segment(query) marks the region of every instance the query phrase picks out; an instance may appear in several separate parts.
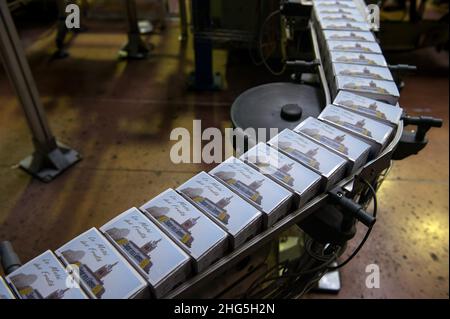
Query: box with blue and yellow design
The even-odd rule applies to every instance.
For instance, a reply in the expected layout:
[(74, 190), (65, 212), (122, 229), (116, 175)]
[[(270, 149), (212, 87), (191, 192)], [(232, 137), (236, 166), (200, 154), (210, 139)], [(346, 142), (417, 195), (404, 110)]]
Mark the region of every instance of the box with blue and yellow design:
[(298, 125), (294, 130), (294, 131), (306, 136), (321, 144), (340, 155), (348, 159), (348, 169), (351, 174), (366, 163), (368, 159), (370, 151), (370, 145), (367, 143), (353, 136), (349, 133), (336, 128), (315, 118), (309, 117)]
[(333, 63), (341, 63), (360, 64), (364, 65), (373, 66), (387, 67), (387, 63), (383, 55), (371, 53), (353, 52), (339, 51), (329, 51), (329, 57), (330, 57), (329, 61)]
[(183, 249), (194, 259), (194, 267), (197, 272), (201, 272), (218, 259), (224, 255), (228, 248), (228, 236), (226, 232), (190, 203), (173, 189), (168, 189), (140, 207), (147, 217), (156, 224)]
[(385, 147), (390, 140), (394, 131), (393, 128), (380, 122), (343, 108), (330, 104), (321, 113), (318, 118), (345, 131), (350, 133), (368, 143), (371, 145), (371, 157), (378, 155), (381, 150)]
[(361, 32), (359, 31), (333, 30), (324, 30), (323, 32), (324, 40), (326, 41), (330, 41), (334, 40), (339, 41), (351, 41), (376, 42), (376, 40), (372, 32), (364, 31)]
[(337, 41), (331, 40), (326, 42), (329, 51), (335, 51), (352, 52), (363, 53), (382, 54), (381, 48), (378, 43), (374, 42), (352, 41)]
[(92, 228), (73, 239), (55, 251), (56, 255), (61, 259), (66, 266), (69, 265), (74, 269), (74, 277), (80, 280), (82, 287), (87, 291), (91, 298), (100, 299), (128, 299), (144, 297), (148, 295), (148, 285), (144, 279), (96, 228)]
[(336, 97), (339, 91), (347, 91), (352, 92), (365, 97), (381, 101), (392, 105), (396, 105), (398, 101), (400, 95), (398, 89), (394, 81), (376, 80), (368, 78), (345, 76), (336, 76), (332, 87), (333, 91), (333, 96)]
[(230, 238), (233, 249), (238, 247), (250, 238), (258, 233), (262, 224), (262, 213), (252, 205), (233, 192), (220, 182), (205, 172), (201, 172), (177, 188), (178, 191), (199, 209), (209, 216), (209, 217), (230, 234)]
[(70, 275), (52, 252), (49, 250), (36, 257), (7, 276), (5, 280), (9, 283), (20, 299), (88, 299), (88, 297)]
[(319, 144), (314, 142), (306, 137), (302, 136), (291, 130), (285, 129), (269, 141), (268, 144), (284, 153), (288, 156), (300, 163), (310, 168), (322, 176), (322, 185), (325, 190), (327, 190), (333, 185), (345, 176), (347, 161), (345, 158), (336, 154)]
[(394, 81), (392, 74), (389, 69), (390, 68), (384, 67), (374, 66), (354, 64), (342, 63), (332, 63), (332, 74), (330, 74), (330, 77), (339, 76), (347, 76), (367, 78), (370, 79), (377, 80)]
[(304, 166), (273, 148), (264, 143), (260, 143), (244, 154), (240, 158), (253, 167), (262, 173), (290, 190), (296, 195), (295, 206), (297, 208), (303, 206), (307, 201), (318, 193), (320, 189), (321, 177), (319, 174)]
[(334, 99), (333, 104), (348, 109), (374, 119), (380, 121), (393, 127), (397, 127), (401, 119), (403, 113), (403, 109), (398, 106), (388, 104), (372, 99), (368, 98), (349, 92), (344, 91), (340, 91)]
[(292, 193), (264, 175), (235, 157), (231, 157), (219, 165), (208, 173), (219, 180), (232, 190), (260, 209), (263, 213), (263, 226), (266, 228), (271, 226), (280, 219), (287, 214), (293, 203), (293, 193)]
[(348, 13), (338, 13), (340, 12), (334, 13), (321, 13), (316, 11), (316, 16), (319, 23), (322, 21), (335, 21), (342, 22), (340, 21), (353, 22), (364, 22), (366, 21), (364, 17), (361, 13), (357, 11)]
[(118, 216), (101, 227), (100, 229), (113, 244), (150, 284), (151, 289), (154, 295), (158, 298), (169, 292), (174, 287), (185, 280), (189, 276), (191, 269), (191, 264), (189, 256), (180, 248), (137, 208), (131, 208)]

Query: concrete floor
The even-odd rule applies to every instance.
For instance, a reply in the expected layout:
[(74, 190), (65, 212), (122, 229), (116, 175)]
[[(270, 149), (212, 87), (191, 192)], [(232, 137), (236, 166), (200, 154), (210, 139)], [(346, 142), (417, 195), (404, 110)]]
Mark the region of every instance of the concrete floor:
[[(185, 91), (185, 81), (193, 66), (191, 46), (183, 49), (177, 39), (177, 27), (169, 27), (164, 34), (154, 35), (149, 39), (156, 47), (150, 59), (136, 62), (117, 62), (115, 53), (126, 40), (117, 25), (98, 26), (72, 39), (69, 59), (48, 62), (53, 46), (51, 32), (46, 29), (24, 30), (22, 34), (31, 67), (37, 83), (54, 133), (60, 140), (81, 152), (85, 159), (49, 185), (32, 179), (17, 167), (17, 163), (32, 151), (30, 136), (21, 110), (4, 74), (0, 68), (0, 240), (11, 240), (22, 259), (26, 261), (48, 249), (55, 249), (88, 228), (101, 225), (124, 210), (141, 204), (169, 187), (175, 187), (200, 171), (212, 167), (204, 164), (172, 164), (168, 156), (173, 143), (168, 137), (174, 127), (192, 127), (192, 119), (202, 119), (202, 127), (230, 127), (229, 108), (234, 99), (247, 88), (277, 80), (262, 69), (235, 60), (227, 63), (225, 53), (216, 52), (216, 69), (226, 73), (227, 89), (221, 92), (209, 93), (194, 93)], [(400, 101), (409, 113), (438, 116), (445, 120), (444, 128), (430, 131), (430, 145), (421, 154), (396, 163), (379, 193), (380, 216), (372, 236), (363, 250), (341, 273), (343, 288), (338, 296), (312, 295), (321, 298), (448, 298), (449, 279), (448, 262), (449, 233), (448, 196), (449, 187), (448, 66), (448, 54), (425, 51), (390, 57), (390, 61), (414, 62), (423, 67), (421, 73), (406, 78), (407, 85)], [(381, 289), (365, 288), (365, 266), (374, 263), (380, 266)]]

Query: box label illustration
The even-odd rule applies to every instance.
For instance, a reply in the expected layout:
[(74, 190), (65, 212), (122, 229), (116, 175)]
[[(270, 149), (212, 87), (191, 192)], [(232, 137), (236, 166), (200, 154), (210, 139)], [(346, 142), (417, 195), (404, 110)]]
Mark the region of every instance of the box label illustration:
[(383, 55), (378, 54), (345, 52), (341, 51), (330, 51), (331, 61), (337, 63), (347, 63), (362, 64), (372, 66), (379, 66), (386, 67), (387, 65), (386, 61)]
[(377, 80), (382, 80), (393, 81), (392, 75), (388, 68), (382, 67), (377, 67), (365, 65), (351, 64), (337, 63), (333, 63), (333, 74), (336, 76), (345, 76), (360, 77), (372, 79)]
[(323, 176), (328, 177), (332, 175), (340, 168), (346, 164), (346, 160), (305, 137), (302, 136), (290, 130), (286, 129), (268, 143), (273, 145), (288, 154), (293, 158), (320, 172)]
[(398, 125), (402, 115), (403, 111), (401, 108), (388, 104), (345, 91), (340, 91), (337, 95), (333, 103), (334, 104), (363, 114), (379, 120), (381, 121), (390, 123), (394, 125)]
[(371, 98), (382, 100), (394, 105), (397, 103), (399, 96), (399, 92), (395, 82), (389, 81), (384, 81), (353, 77), (341, 76), (335, 76), (336, 86), (336, 94), (341, 90), (356, 92), (361, 95)]
[(165, 229), (195, 258), (199, 258), (215, 245), (226, 238), (226, 233), (185, 199), (173, 190), (169, 189), (143, 205), (141, 209), (155, 220)]
[(189, 256), (174, 243), (154, 224), (137, 209), (133, 208), (123, 213), (108, 223), (101, 227), (101, 230), (115, 242), (119, 249), (140, 271), (144, 277), (148, 279), (152, 286), (156, 286), (160, 282), (165, 279), (174, 271), (185, 264), (189, 262)]
[(350, 8), (342, 8), (324, 7), (316, 6), (315, 9), (316, 14), (321, 18), (327, 15), (332, 14), (332, 15), (337, 14), (341, 14), (351, 16), (362, 16), (361, 12), (359, 10)]
[(365, 21), (364, 17), (360, 14), (339, 13), (328, 13), (322, 14), (324, 13), (321, 13), (317, 14), (319, 22), (320, 21), (331, 21), (344, 22), (342, 21), (349, 22), (363, 22)]
[(301, 133), (322, 144), (342, 155), (349, 159), (351, 164), (349, 168), (351, 172), (363, 165), (366, 161), (370, 152), (370, 145), (354, 137), (350, 134), (344, 131), (338, 129), (330, 125), (311, 117), (310, 117), (295, 127), (294, 131)]
[(315, 187), (321, 180), (321, 176), (315, 172), (298, 163), (294, 160), (263, 143), (259, 143), (240, 158), (242, 159), (258, 168), (259, 171), (288, 186), (300, 196), (304, 196), (306, 194), (308, 198), (314, 196), (317, 190)]
[(348, 41), (361, 41), (374, 42), (376, 41), (374, 35), (370, 32), (347, 31), (328, 30), (324, 30), (323, 33), (326, 40)]
[(15, 290), (18, 296), (22, 299), (86, 299), (88, 298), (80, 288), (73, 284), (73, 280), (66, 271), (62, 264), (58, 260), (50, 250), (35, 258), (30, 261), (6, 277), (7, 280)]
[(333, 105), (328, 105), (323, 111), (319, 117), (319, 118), (349, 130), (372, 140), (383, 146), (386, 144), (393, 131), (392, 127), (389, 126), (358, 114)]
[(331, 51), (357, 52), (360, 53), (368, 53), (381, 54), (382, 52), (380, 46), (376, 42), (348, 41), (327, 41), (328, 49)]
[(236, 235), (252, 221), (261, 217), (261, 213), (257, 209), (235, 194), (218, 181), (205, 172), (201, 172), (185, 183), (177, 189), (191, 200), (200, 208), (212, 216), (225, 227), (230, 234)]
[(93, 297), (105, 299), (122, 299), (131, 298), (146, 288), (146, 284), (144, 280), (100, 233), (99, 231), (94, 228), (82, 234), (60, 248), (56, 251), (57, 255), (61, 257), (66, 264), (75, 265), (79, 268), (79, 276), (82, 282)]
[(227, 160), (212, 170), (210, 174), (221, 180), (233, 190), (261, 207), (266, 212), (271, 212), (281, 203), (289, 198), (293, 194), (288, 191), (265, 176), (238, 159), (232, 157)]
[(322, 30), (334, 30), (355, 31), (370, 31), (370, 28), (371, 29), (369, 24), (365, 22), (358, 22), (338, 21), (328, 21), (324, 20), (320, 21), (320, 23)]

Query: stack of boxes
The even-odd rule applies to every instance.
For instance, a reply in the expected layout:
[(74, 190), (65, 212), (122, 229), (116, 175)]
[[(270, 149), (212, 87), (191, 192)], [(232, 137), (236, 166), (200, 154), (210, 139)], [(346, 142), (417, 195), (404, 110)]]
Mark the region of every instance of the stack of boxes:
[(260, 142), (239, 159), (231, 157), (208, 173), (201, 172), (174, 190), (167, 190), (140, 207), (127, 210), (98, 229), (92, 228), (53, 252), (47, 251), (7, 276), (5, 281), (0, 277), (0, 299), (29, 298), (123, 298), (162, 297), (195, 273), (202, 272), (229, 251), (240, 247), (263, 230), (271, 227), (286, 215), (303, 206), (313, 197), (331, 188), (348, 175), (355, 173), (371, 159), (377, 156), (389, 143), (402, 116), (402, 109), (397, 106), (398, 92), (380, 49), (364, 18), (365, 10), (360, 0), (314, 0), (314, 7), (324, 60), (327, 66), (327, 74), (332, 80), (335, 98), (332, 105), (328, 105), (317, 119), (309, 117), (293, 130), (284, 130), (266, 144)]
[(371, 31), (373, 27), (367, 21), (367, 12), (361, 8), (362, 0), (314, 0), (314, 18), (319, 36), (319, 43), (326, 73), (334, 97), (341, 91), (348, 91), (377, 100), (383, 101), (392, 105), (396, 105), (399, 98), (399, 93), (382, 52)]

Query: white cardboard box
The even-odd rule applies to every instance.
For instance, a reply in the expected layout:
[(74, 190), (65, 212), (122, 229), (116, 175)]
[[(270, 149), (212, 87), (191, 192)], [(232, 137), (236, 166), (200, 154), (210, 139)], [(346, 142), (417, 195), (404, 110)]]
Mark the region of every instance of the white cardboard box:
[[(65, 265), (73, 265), (77, 266), (80, 282), (91, 298), (102, 299), (126, 299), (144, 297), (148, 295), (148, 286), (145, 280), (141, 276), (127, 261), (97, 229), (93, 228), (76, 237), (55, 251), (56, 255), (62, 260)], [(77, 278), (76, 271), (72, 275)]]
[(320, 13), (320, 11), (316, 11), (317, 20), (321, 23), (324, 21), (335, 21), (342, 22), (340, 21), (353, 22), (365, 22), (366, 20), (365, 18), (360, 12), (356, 11), (356, 13)]
[(325, 191), (345, 177), (347, 164), (347, 160), (308, 138), (300, 135), (289, 129), (285, 129), (280, 133), (268, 142), (268, 144), (280, 150), (290, 157), (312, 169), (323, 176), (323, 186)]
[(137, 208), (131, 208), (118, 216), (101, 227), (100, 229), (116, 248), (140, 273), (149, 283), (153, 293), (158, 298), (163, 296), (176, 286), (186, 280), (191, 272), (191, 264), (190, 257), (180, 248)]
[(326, 41), (330, 41), (334, 40), (339, 41), (357, 41), (376, 42), (376, 40), (372, 32), (345, 31), (335, 30), (324, 30), (323, 32), (324, 38)]
[(208, 173), (221, 181), (236, 193), (250, 202), (260, 209), (263, 213), (263, 225), (265, 228), (270, 227), (288, 213), (289, 213), (293, 203), (293, 194), (289, 191), (248, 165), (234, 157), (230, 157), (224, 162), (219, 165)]
[(377, 54), (364, 53), (360, 53), (340, 51), (329, 51), (330, 59), (331, 63), (342, 63), (359, 64), (372, 66), (376, 66), (387, 67), (387, 63), (383, 55)]
[(334, 104), (372, 118), (380, 121), (393, 127), (397, 127), (401, 119), (403, 113), (403, 109), (398, 106), (395, 106), (381, 102), (368, 98), (349, 92), (344, 91), (340, 91), (337, 95), (332, 104)]
[(315, 12), (318, 16), (322, 17), (329, 14), (335, 14), (356, 15), (364, 16), (358, 9), (350, 8), (341, 8), (317, 6), (315, 8)]
[(351, 133), (367, 142), (371, 145), (371, 156), (374, 157), (387, 145), (391, 138), (393, 133), (393, 128), (380, 122), (366, 117), (359, 114), (337, 106), (329, 104), (322, 112), (319, 116), (320, 119), (343, 130)]
[(347, 76), (369, 78), (369, 79), (380, 80), (393, 81), (392, 75), (390, 71), (387, 67), (383, 67), (364, 65), (353, 64), (337, 63), (333, 63), (332, 66), (333, 76)]
[(375, 42), (353, 41), (342, 41), (330, 40), (326, 42), (329, 51), (337, 51), (350, 52), (363, 53), (382, 54), (382, 51), (379, 45)]
[(371, 26), (366, 22), (351, 22), (343, 20), (339, 20), (329, 21), (323, 20), (319, 22), (321, 30), (333, 30), (354, 31), (369, 31), (371, 30)]
[(88, 297), (70, 276), (63, 266), (52, 252), (48, 250), (25, 264), (7, 276), (6, 279), (19, 298), (24, 299), (88, 299)]
[(257, 145), (242, 155), (240, 159), (244, 161), (262, 173), (288, 189), (296, 195), (296, 208), (301, 207), (310, 199), (319, 193), (321, 184), (321, 175), (304, 166), (273, 148), (263, 143), (258, 143)]
[(339, 91), (348, 91), (369, 98), (381, 101), (388, 103), (392, 105), (396, 105), (398, 101), (400, 95), (396, 84), (392, 81), (376, 80), (358, 77), (340, 76), (336, 76), (335, 79), (333, 89), (333, 96), (336, 97)]
[(1, 276), (0, 278), (0, 300), (15, 299), (17, 299), (16, 298), (12, 292), (7, 284)]
[(201, 172), (177, 188), (177, 191), (185, 197), (200, 210), (207, 215), (220, 226), (229, 233), (232, 247), (234, 249), (240, 246), (259, 232), (262, 226), (262, 213), (256, 208), (238, 195), (237, 195), (216, 179), (205, 172)]
[(294, 130), (294, 131), (304, 135), (323, 145), (331, 150), (348, 159), (348, 164), (349, 172), (353, 173), (367, 162), (371, 147), (369, 144), (354, 137), (349, 133), (338, 129), (315, 118), (309, 117), (298, 125)]
[(313, 4), (315, 8), (321, 8), (319, 9), (326, 8), (330, 8), (337, 9), (335, 8), (350, 9), (357, 9), (356, 4), (352, 1), (342, 0), (322, 1), (318, 0), (320, 1), (313, 1)]
[(315, 10), (331, 9), (337, 10), (335, 9), (355, 10), (359, 11), (363, 15), (368, 12), (368, 10), (366, 4), (363, 0), (314, 0), (313, 2), (313, 6)]
[(182, 196), (172, 189), (168, 189), (143, 205), (140, 208), (150, 219), (162, 229), (183, 249), (193, 258), (195, 271), (200, 272), (204, 270), (218, 259), (224, 256), (228, 248), (228, 237), (226, 232), (190, 203)]

